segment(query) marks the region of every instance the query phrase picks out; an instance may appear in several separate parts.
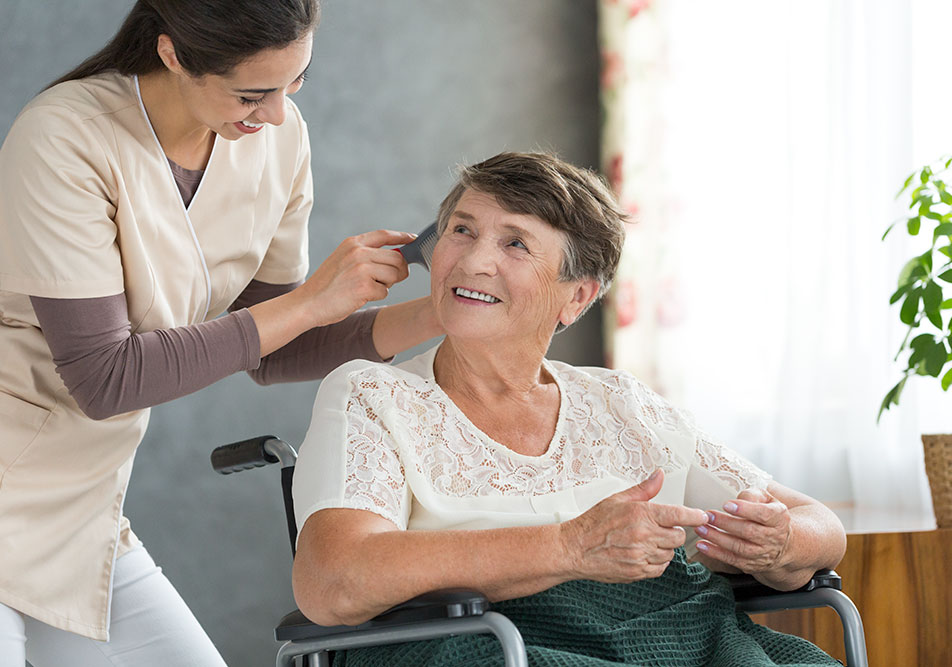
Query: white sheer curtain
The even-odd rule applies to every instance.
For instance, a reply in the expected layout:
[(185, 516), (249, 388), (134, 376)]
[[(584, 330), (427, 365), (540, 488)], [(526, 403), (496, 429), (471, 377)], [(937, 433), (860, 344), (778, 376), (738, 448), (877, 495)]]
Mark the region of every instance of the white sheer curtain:
[[(902, 263), (912, 255), (899, 235), (880, 242), (885, 227), (903, 212), (892, 196), (915, 166), (952, 152), (952, 91), (947, 26), (952, 24), (952, 1), (789, 0), (657, 0), (651, 9), (662, 32), (664, 81), (658, 102), (664, 118), (661, 167), (667, 224), (676, 253), (684, 316), (659, 347), (642, 351), (664, 366), (668, 395), (695, 413), (698, 423), (772, 472), (778, 480), (829, 502), (928, 514), (931, 507), (919, 439), (921, 432), (952, 432), (952, 393), (943, 394), (933, 378), (911, 380), (898, 408), (886, 413), (877, 427), (876, 416), (882, 396), (901, 376), (892, 360), (905, 331), (888, 302)], [(657, 140), (629, 135), (628, 141)]]

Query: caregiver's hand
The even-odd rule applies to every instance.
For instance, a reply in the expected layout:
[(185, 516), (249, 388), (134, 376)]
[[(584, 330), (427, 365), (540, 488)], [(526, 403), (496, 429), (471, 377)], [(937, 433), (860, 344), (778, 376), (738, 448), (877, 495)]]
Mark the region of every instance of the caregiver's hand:
[(401, 253), (382, 246), (404, 244), (416, 237), (411, 233), (377, 230), (345, 239), (308, 279), (305, 283), (287, 293), (248, 308), (258, 330), (260, 355), (264, 357), (314, 327), (329, 325), (342, 320), (370, 301), (384, 298), (393, 284), (407, 277), (408, 267)]
[(296, 292), (306, 298), (305, 306), (311, 318), (308, 328), (327, 325), (342, 320), (369, 302), (386, 298), (390, 286), (408, 277), (408, 266), (402, 254), (384, 246), (402, 245), (413, 240), (416, 236), (410, 233), (385, 230), (376, 230), (345, 239)]
[(701, 526), (709, 520), (703, 510), (648, 502), (661, 490), (664, 474), (660, 469), (641, 484), (608, 497), (578, 517), (561, 524), (563, 543), (572, 564), (574, 578), (619, 583), (658, 577), (664, 572), (674, 555), (674, 549), (684, 544), (686, 535), (682, 526)]
[(749, 574), (768, 572), (782, 565), (792, 534), (791, 516), (787, 506), (765, 491), (752, 489), (741, 492), (736, 499), (724, 504), (724, 511), (710, 511), (710, 524), (694, 529), (702, 539), (697, 544), (698, 549), (708, 557), (729, 565)]

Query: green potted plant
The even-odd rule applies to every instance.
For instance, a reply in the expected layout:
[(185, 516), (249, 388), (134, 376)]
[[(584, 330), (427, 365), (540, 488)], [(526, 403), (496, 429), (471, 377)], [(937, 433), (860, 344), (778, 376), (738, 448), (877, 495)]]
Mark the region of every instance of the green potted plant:
[[(952, 194), (952, 184), (945, 181), (942, 176), (951, 176), (952, 156), (916, 170), (908, 177), (897, 195), (908, 201), (908, 214), (891, 225), (882, 236), (884, 240), (897, 223), (904, 222), (908, 235), (921, 238), (923, 252), (912, 257), (900, 272), (897, 289), (890, 298), (890, 304), (902, 302), (899, 313), (900, 321), (909, 328), (894, 360), (898, 361), (907, 352), (902, 379), (887, 392), (882, 402), (877, 421), (884, 411), (897, 404), (909, 376), (916, 375), (936, 378), (945, 392), (952, 386), (952, 317), (946, 317), (947, 311), (952, 310)], [(926, 465), (938, 526), (952, 526), (952, 434), (922, 435)]]

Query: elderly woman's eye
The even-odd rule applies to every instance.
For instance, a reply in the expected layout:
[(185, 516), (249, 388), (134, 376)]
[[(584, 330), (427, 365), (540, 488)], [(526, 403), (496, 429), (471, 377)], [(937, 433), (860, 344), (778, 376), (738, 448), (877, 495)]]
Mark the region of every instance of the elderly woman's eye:
[(510, 243), (509, 245), (523, 250), (527, 250), (527, 248), (525, 244), (519, 239), (513, 239)]

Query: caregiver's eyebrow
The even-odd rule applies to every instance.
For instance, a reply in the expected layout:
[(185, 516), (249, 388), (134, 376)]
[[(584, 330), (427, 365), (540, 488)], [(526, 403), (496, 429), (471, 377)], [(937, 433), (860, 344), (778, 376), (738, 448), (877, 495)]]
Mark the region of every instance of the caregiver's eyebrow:
[[(266, 89), (236, 89), (235, 92), (242, 93), (265, 94), (277, 91), (277, 88), (268, 88)], [(294, 81), (298, 81), (304, 78), (306, 75), (311, 63), (310, 60), (308, 64)]]

